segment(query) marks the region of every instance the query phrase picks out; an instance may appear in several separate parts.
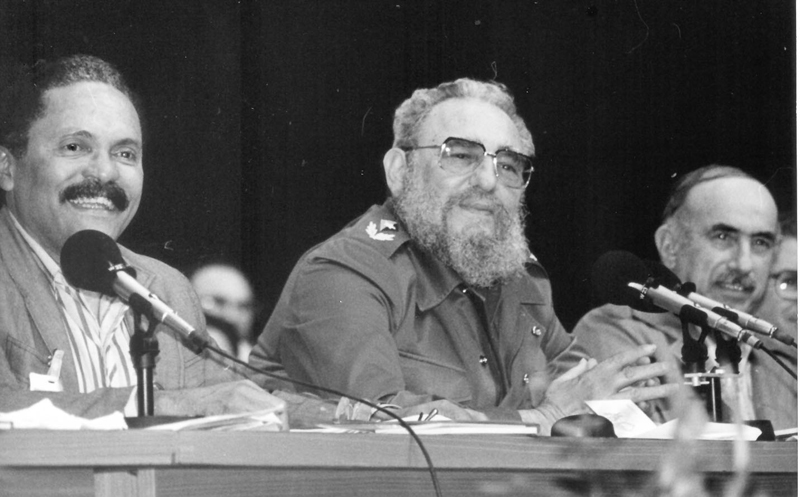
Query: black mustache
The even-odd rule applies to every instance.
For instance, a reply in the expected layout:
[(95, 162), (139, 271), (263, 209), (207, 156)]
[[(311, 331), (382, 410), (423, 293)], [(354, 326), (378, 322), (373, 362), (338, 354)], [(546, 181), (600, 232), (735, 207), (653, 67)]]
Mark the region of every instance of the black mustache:
[(114, 206), (117, 210), (124, 211), (130, 203), (127, 195), (123, 188), (113, 181), (106, 183), (102, 183), (96, 179), (88, 179), (80, 183), (71, 185), (61, 191), (60, 198), (61, 202), (76, 200), (83, 197), (88, 198), (103, 197), (108, 199)]

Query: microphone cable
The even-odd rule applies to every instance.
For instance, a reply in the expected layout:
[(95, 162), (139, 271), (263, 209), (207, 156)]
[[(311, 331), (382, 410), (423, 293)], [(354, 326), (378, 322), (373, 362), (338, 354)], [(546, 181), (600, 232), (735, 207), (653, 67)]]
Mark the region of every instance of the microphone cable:
[(436, 468), (423, 442), (408, 423), (392, 411), (365, 399), (330, 388), (316, 385), (299, 380), (282, 376), (256, 368), (247, 362), (241, 360), (213, 345), (205, 338), (193, 332), (188, 338), (199, 348), (199, 352), (208, 349), (222, 356), (255, 372), (272, 378), (319, 391), (346, 398), (366, 405), (387, 415), (397, 421), (410, 435), (414, 440), (424, 456), (433, 485), (436, 497), (442, 497), (441, 489)]
[(779, 358), (775, 352), (766, 347), (759, 348), (766, 353), (779, 365), (786, 371), (796, 380), (798, 379), (797, 374), (793, 371)]

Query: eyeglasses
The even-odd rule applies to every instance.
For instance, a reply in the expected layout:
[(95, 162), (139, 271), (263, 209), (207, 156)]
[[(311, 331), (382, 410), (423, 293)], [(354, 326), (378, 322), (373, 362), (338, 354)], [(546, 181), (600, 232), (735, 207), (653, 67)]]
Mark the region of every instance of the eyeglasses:
[(783, 299), (788, 300), (797, 300), (798, 296), (797, 289), (797, 270), (787, 270), (774, 274), (770, 275), (770, 279), (775, 280), (775, 286), (777, 295)]
[(525, 188), (528, 184), (534, 170), (531, 157), (506, 149), (499, 150), (494, 153), (487, 152), (483, 144), (461, 138), (449, 137), (440, 145), (406, 147), (402, 149), (408, 151), (422, 149), (440, 149), (439, 165), (443, 170), (456, 175), (469, 175), (481, 165), (484, 155), (492, 158), (496, 176), (503, 185), (513, 188)]

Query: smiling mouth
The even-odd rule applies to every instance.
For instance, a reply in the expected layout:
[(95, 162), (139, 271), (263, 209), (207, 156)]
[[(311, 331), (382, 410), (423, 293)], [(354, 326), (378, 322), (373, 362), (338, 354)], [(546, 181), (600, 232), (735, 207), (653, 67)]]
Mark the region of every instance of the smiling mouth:
[(111, 211), (125, 211), (130, 203), (126, 191), (115, 182), (102, 183), (93, 177), (77, 184), (71, 185), (59, 194), (61, 202), (68, 202), (77, 208), (88, 210)]
[(750, 285), (745, 285), (741, 283), (735, 282), (717, 282), (716, 286), (727, 292), (737, 293), (742, 294), (749, 294), (753, 292), (754, 288)]
[(117, 210), (112, 201), (105, 197), (81, 197), (74, 199), (70, 199), (68, 202), (73, 205), (84, 209), (95, 210), (117, 211)]

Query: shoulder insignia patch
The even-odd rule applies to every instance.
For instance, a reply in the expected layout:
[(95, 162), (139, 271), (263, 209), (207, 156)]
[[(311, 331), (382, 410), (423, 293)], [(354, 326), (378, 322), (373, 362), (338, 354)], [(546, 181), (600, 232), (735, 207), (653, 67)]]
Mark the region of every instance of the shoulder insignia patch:
[(366, 232), (371, 239), (382, 241), (393, 241), (396, 235), (392, 233), (385, 233), (382, 231), (396, 231), (396, 223), (392, 221), (381, 220), (381, 231), (379, 232), (375, 223), (371, 221), (366, 228)]
[(380, 232), (381, 231), (397, 231), (397, 221), (381, 219), (379, 227)]

